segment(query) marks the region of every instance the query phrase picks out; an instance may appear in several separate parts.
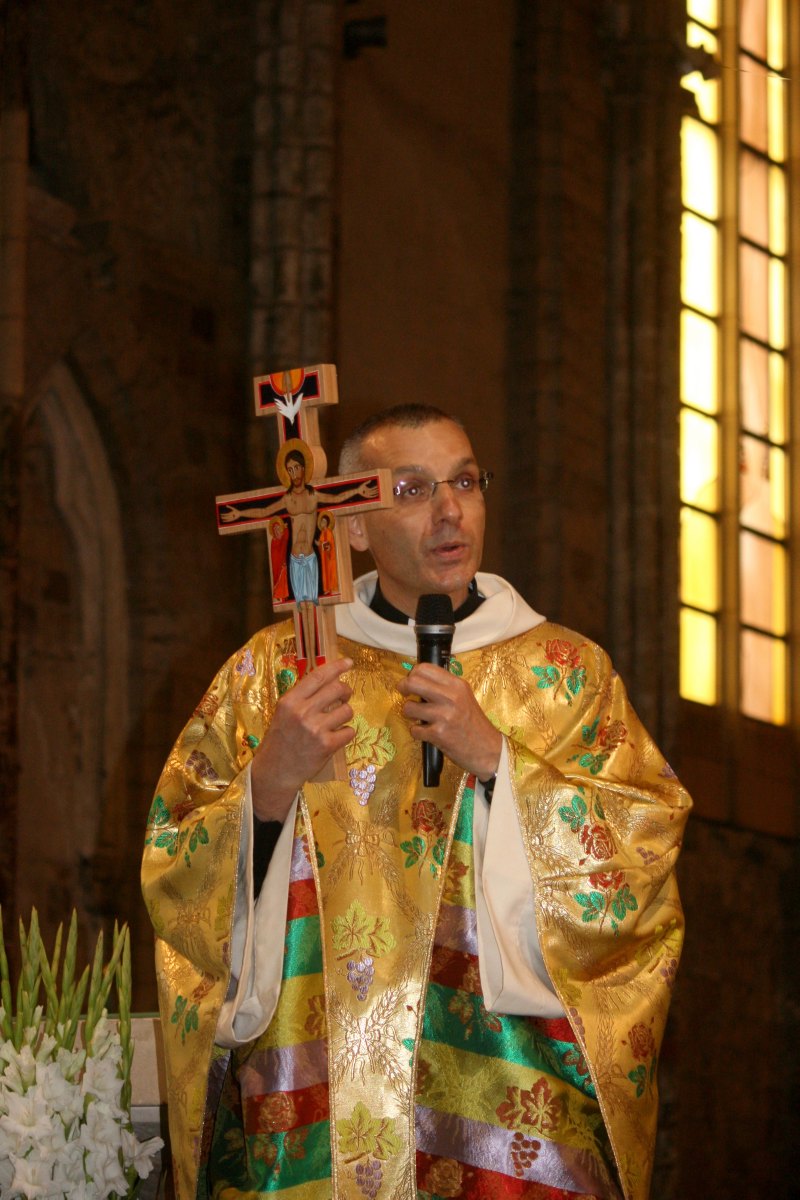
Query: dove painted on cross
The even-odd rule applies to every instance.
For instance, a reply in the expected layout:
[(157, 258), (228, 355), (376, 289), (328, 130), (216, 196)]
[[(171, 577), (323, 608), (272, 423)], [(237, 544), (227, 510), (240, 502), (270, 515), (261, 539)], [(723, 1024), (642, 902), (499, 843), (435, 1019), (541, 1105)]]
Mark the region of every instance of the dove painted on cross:
[(216, 497), (218, 531), (225, 534), (264, 528), (268, 540), (272, 606), (275, 611), (291, 610), (294, 616), (299, 674), (322, 664), (337, 655), (333, 606), (353, 599), (351, 558), (348, 537), (336, 531), (336, 518), (354, 512), (389, 506), (393, 501), (391, 472), (381, 469), (346, 476), (323, 478), (327, 458), (318, 443), (317, 408), (337, 403), (336, 368), (328, 364), (258, 377), (254, 382), (257, 415), (277, 415), (280, 445), (275, 464), (281, 486)]

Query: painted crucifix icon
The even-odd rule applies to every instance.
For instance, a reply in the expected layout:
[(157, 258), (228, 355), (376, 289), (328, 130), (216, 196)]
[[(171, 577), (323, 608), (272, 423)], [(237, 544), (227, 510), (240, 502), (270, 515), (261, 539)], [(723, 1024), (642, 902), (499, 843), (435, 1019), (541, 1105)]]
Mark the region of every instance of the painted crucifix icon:
[(336, 531), (336, 518), (354, 512), (389, 506), (393, 501), (391, 472), (381, 469), (348, 476), (325, 478), (326, 457), (319, 443), (318, 408), (338, 402), (335, 366), (326, 364), (256, 377), (254, 383), (256, 414), (277, 416), (280, 444), (275, 463), (281, 486), (216, 497), (218, 532), (225, 534), (265, 528), (269, 546), (272, 606), (275, 611), (291, 610), (294, 615), (299, 674), (336, 656), (334, 605), (353, 599), (350, 549), (346, 533)]

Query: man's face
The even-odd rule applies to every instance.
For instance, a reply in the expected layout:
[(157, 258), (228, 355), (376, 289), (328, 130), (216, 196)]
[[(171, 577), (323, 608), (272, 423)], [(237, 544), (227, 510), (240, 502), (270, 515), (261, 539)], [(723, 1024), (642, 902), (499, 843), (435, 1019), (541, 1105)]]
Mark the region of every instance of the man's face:
[(298, 490), (304, 486), (305, 476), (305, 464), (293, 458), (287, 458), (286, 463), (286, 469), (290, 480), (290, 484), (293, 490)]
[[(430, 593), (449, 594), (455, 609), (466, 599), (468, 586), (480, 564), (485, 526), (485, 507), (482, 493), (459, 494), (446, 484), (441, 484), (429, 500), (403, 507), (397, 500), (392, 508), (359, 514), (349, 518), (350, 542), (356, 550), (369, 550), (376, 564), (383, 595), (399, 609), (413, 617), (419, 595)], [(433, 481), (454, 478), (466, 470), (477, 474), (477, 464), (467, 435), (451, 421), (439, 420), (417, 428), (392, 426), (377, 430), (365, 440), (361, 453), (362, 467), (391, 469), (395, 483), (410, 477)]]

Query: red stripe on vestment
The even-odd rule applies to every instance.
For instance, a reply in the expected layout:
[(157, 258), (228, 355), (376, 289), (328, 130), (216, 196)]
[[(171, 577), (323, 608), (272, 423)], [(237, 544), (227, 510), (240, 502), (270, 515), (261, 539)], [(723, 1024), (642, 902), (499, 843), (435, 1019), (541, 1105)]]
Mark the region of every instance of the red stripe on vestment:
[[(602, 1200), (602, 1198), (588, 1193), (568, 1191), (555, 1187), (473, 1167), (465, 1164), (417, 1152), (417, 1185), (421, 1196), (459, 1195), (459, 1200), (537, 1200)], [(451, 1190), (460, 1185), (459, 1191)]]
[(252, 1135), (287, 1131), (300, 1127), (310, 1125), (329, 1118), (329, 1098), (327, 1085), (320, 1083), (298, 1090), (282, 1092), (275, 1092), (260, 1096), (256, 1095), (243, 1098), (243, 1121), (245, 1134)]
[(313, 879), (301, 879), (290, 883), (287, 910), (287, 920), (302, 918), (318, 914), (318, 910), (315, 887)]

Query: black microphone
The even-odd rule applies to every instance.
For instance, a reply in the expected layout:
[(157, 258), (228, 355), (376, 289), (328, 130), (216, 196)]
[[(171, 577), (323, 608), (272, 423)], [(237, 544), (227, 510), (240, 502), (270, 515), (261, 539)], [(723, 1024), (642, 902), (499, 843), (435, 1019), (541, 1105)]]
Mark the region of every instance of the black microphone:
[[(415, 628), (418, 662), (429, 663), (447, 669), (450, 661), (452, 641), (455, 630), (452, 601), (448, 595), (438, 594), (427, 594), (419, 596), (415, 618)], [(423, 783), (425, 787), (438, 787), (443, 766), (443, 754), (439, 748), (427, 742), (423, 742)]]

